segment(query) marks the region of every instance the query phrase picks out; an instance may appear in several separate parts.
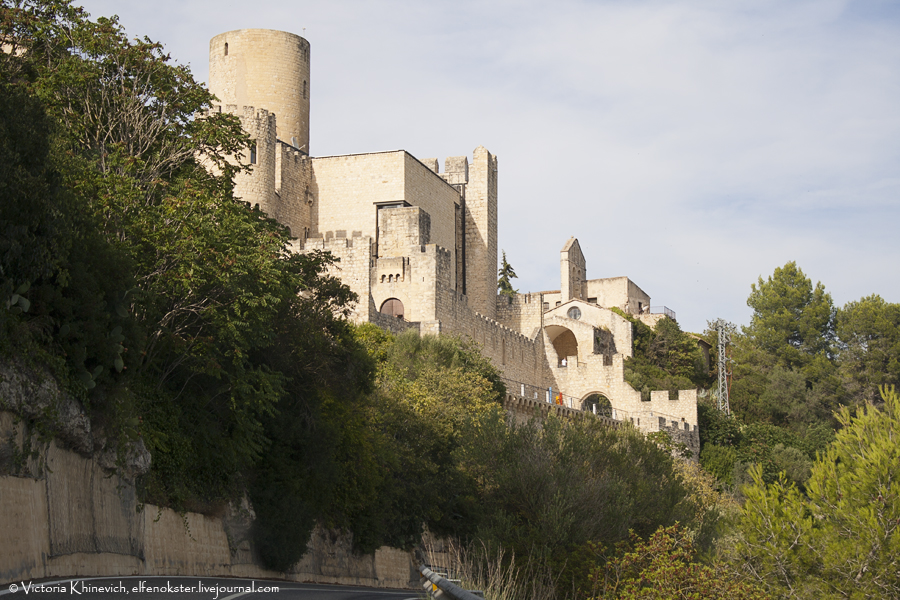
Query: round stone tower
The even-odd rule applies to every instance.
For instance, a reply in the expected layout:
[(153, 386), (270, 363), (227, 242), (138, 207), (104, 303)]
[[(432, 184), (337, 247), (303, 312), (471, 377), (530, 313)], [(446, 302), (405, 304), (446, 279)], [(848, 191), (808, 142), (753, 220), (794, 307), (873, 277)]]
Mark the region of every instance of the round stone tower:
[(210, 42), (210, 68), (209, 89), (225, 105), (249, 106), (275, 113), (277, 138), (309, 154), (310, 70), (310, 47), (308, 41), (297, 35), (282, 31), (259, 29), (242, 29), (216, 35)]

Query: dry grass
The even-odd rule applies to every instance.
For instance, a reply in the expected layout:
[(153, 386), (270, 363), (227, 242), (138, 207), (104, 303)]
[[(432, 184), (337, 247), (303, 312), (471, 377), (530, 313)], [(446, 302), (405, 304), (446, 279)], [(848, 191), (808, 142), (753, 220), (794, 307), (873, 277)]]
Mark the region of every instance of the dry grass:
[(505, 553), (503, 549), (493, 550), (483, 543), (475, 542), (466, 547), (454, 540), (439, 540), (430, 539), (426, 544), (426, 557), (431, 565), (445, 568), (450, 579), (457, 579), (461, 581), (460, 585), (466, 589), (482, 591), (486, 600), (557, 600), (552, 573), (546, 565), (529, 560), (517, 561), (515, 555)]

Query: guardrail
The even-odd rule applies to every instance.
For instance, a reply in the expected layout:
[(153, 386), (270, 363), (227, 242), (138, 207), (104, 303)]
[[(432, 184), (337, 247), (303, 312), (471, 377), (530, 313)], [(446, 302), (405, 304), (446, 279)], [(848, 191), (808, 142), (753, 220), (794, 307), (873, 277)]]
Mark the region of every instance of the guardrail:
[(455, 600), (482, 600), (484, 597), (482, 592), (478, 591), (469, 591), (462, 588), (451, 581), (434, 572), (424, 565), (420, 565), (419, 569), (423, 582), (423, 588), (428, 592), (430, 596), (436, 599)]
[(614, 408), (610, 406), (599, 407), (595, 405), (588, 409), (584, 405), (584, 401), (576, 397), (564, 395), (549, 388), (537, 387), (504, 377), (500, 377), (507, 389), (508, 394), (541, 403), (552, 405), (557, 405), (583, 412), (590, 412), (599, 417), (604, 417), (615, 421), (630, 422), (636, 425), (635, 419), (646, 417), (649, 411), (650, 418), (664, 418), (669, 422), (680, 422), (682, 417), (650, 409), (635, 412)]
[(657, 306), (655, 307), (650, 307), (649, 312), (652, 314), (663, 314), (676, 321), (676, 313), (671, 309), (665, 306)]
[[(585, 410), (583, 400), (579, 398), (565, 395), (550, 388), (542, 388), (503, 377), (499, 377), (506, 386), (508, 393), (525, 398), (549, 404), (558, 405), (581, 411)], [(588, 412), (609, 418), (614, 418), (611, 407), (607, 406), (588, 408)]]

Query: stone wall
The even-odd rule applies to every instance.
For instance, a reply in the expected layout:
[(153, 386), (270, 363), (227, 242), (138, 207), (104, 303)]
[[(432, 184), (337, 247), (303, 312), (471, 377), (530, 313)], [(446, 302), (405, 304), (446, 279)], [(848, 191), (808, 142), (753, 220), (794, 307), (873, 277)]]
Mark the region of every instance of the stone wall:
[(241, 29), (220, 34), (211, 39), (209, 52), (210, 68), (209, 89), (224, 104), (262, 107), (278, 116), (278, 138), (289, 144), (295, 137), (297, 147), (309, 155), (309, 123), (311, 87), (310, 74), (310, 45), (304, 38), (288, 32), (260, 29)]
[(261, 209), (271, 216), (277, 214), (275, 187), (276, 163), (276, 115), (264, 109), (257, 109), (251, 106), (239, 107), (235, 105), (225, 105), (225, 111), (239, 116), (243, 128), (255, 143), (255, 150), (245, 152), (240, 158), (240, 162), (251, 166), (251, 172), (238, 174), (235, 178), (235, 197)]
[(369, 322), (371, 313), (377, 310), (372, 304), (370, 291), (372, 284), (371, 278), (373, 261), (372, 251), (374, 244), (374, 239), (366, 236), (355, 235), (354, 237), (311, 238), (304, 241), (298, 241), (295, 246), (296, 251), (309, 251), (313, 250), (328, 251), (339, 261), (329, 269), (329, 274), (336, 276), (355, 293), (359, 296), (359, 302), (353, 307), (350, 318), (356, 322)]
[(543, 294), (539, 293), (532, 294), (515, 294), (514, 296), (496, 295), (496, 320), (505, 326), (518, 331), (532, 338), (536, 336), (542, 325), (542, 310)]
[(312, 169), (309, 157), (288, 144), (277, 142), (275, 150), (275, 195), (268, 214), (290, 229), (293, 237), (305, 239), (317, 233), (316, 218), (317, 205), (312, 190)]
[(539, 399), (526, 398), (516, 394), (507, 394), (504, 399), (504, 407), (516, 423), (526, 423), (532, 419), (544, 420), (550, 415), (572, 419), (590, 418), (599, 419), (606, 427), (617, 428), (624, 426), (624, 422), (563, 406), (558, 405)]
[(650, 297), (627, 277), (608, 278), (589, 280), (585, 283), (587, 301), (608, 308), (616, 307), (630, 314), (639, 314), (639, 310), (649, 309), (650, 303)]
[(497, 275), (497, 229), (498, 215), (497, 192), (497, 178), (498, 166), (497, 157), (488, 152), (482, 145), (474, 150), (472, 163), (468, 169), (468, 181), (465, 194), (466, 216), (465, 230), (466, 244), (466, 268), (467, 278), (466, 291), (471, 309), (493, 319), (496, 311)]

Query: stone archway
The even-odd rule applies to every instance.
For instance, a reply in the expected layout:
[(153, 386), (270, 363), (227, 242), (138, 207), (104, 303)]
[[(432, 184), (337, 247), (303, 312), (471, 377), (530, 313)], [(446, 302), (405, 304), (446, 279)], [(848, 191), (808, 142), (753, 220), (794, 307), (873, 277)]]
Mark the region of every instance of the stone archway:
[(583, 399), (581, 409), (587, 412), (592, 412), (598, 415), (612, 418), (612, 406), (610, 401), (605, 394), (598, 392), (592, 392)]
[(393, 298), (388, 298), (381, 306), (379, 312), (394, 317), (401, 319), (404, 317), (404, 308), (403, 304), (399, 299)]
[(545, 330), (556, 352), (558, 359), (558, 366), (564, 366), (562, 361), (571, 356), (578, 357), (578, 343), (575, 334), (568, 328), (557, 325), (547, 325)]

